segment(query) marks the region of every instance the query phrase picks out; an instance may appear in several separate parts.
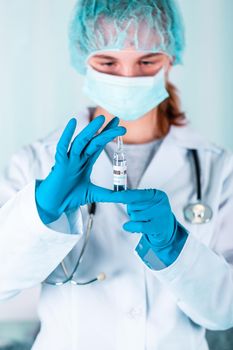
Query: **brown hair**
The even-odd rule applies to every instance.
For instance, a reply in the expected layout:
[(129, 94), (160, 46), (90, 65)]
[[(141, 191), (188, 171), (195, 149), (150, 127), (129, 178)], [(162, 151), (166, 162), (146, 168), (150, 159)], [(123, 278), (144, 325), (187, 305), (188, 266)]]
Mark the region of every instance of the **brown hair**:
[(187, 124), (187, 120), (184, 112), (181, 111), (181, 104), (177, 89), (172, 83), (168, 82), (166, 88), (169, 94), (169, 97), (158, 106), (158, 113), (160, 117), (160, 118), (157, 119), (160, 121), (160, 128), (162, 136), (166, 135), (171, 125), (179, 126), (183, 126)]

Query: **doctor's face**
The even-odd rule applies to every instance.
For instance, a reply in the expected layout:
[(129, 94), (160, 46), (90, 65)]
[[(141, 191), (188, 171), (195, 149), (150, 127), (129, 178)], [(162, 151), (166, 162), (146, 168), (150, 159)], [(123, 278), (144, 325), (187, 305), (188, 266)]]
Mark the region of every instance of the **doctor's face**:
[(120, 51), (107, 51), (95, 54), (89, 58), (88, 63), (96, 70), (103, 73), (121, 76), (131, 77), (142, 76), (154, 76), (163, 66), (167, 75), (171, 67), (171, 58), (163, 53), (151, 53), (139, 52), (135, 50), (122, 50)]

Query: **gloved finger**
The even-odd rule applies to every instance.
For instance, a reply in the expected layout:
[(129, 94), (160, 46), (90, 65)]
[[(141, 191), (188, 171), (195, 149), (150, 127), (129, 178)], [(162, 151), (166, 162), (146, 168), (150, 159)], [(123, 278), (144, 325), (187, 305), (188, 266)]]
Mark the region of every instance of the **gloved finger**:
[(94, 155), (97, 151), (102, 150), (103, 150), (107, 143), (113, 140), (118, 136), (122, 136), (126, 133), (126, 129), (124, 127), (118, 126), (114, 128), (103, 132), (94, 137), (91, 141), (83, 151), (82, 158), (85, 160)]
[(158, 204), (164, 201), (168, 201), (168, 198), (165, 192), (158, 190), (154, 189), (154, 197), (149, 201), (139, 201), (134, 203), (130, 203), (128, 206), (128, 210), (130, 211), (143, 210), (150, 207), (155, 204)]
[(114, 128), (118, 126), (119, 124), (120, 119), (117, 117), (115, 117), (111, 120), (110, 121), (101, 132), (101, 133), (112, 128)]
[(82, 166), (85, 167), (87, 175), (89, 178), (91, 175), (91, 173), (94, 165), (96, 161), (102, 152), (104, 148), (104, 146), (100, 148), (98, 148), (100, 149), (93, 154), (93, 155), (88, 158), (88, 160), (86, 160), (86, 156), (84, 159), (84, 155), (81, 161), (81, 163), (85, 164)]
[[(150, 221), (132, 221), (132, 220), (127, 222), (123, 225), (123, 229), (127, 230), (125, 231), (140, 233), (146, 234), (150, 235), (154, 237), (154, 239), (160, 239), (161, 234), (156, 231), (156, 225), (154, 222)], [(162, 234), (163, 237), (165, 235), (163, 234)]]
[(103, 125), (105, 121), (105, 117), (102, 115), (100, 115), (93, 120), (77, 135), (72, 143), (70, 150), (70, 156), (74, 156), (76, 157), (81, 153), (83, 149), (94, 136), (97, 132)]
[(154, 206), (155, 203), (154, 202), (153, 197), (152, 200), (143, 202), (141, 202), (130, 204), (127, 205), (127, 211), (128, 215), (129, 215), (134, 212), (136, 213), (142, 211), (143, 209), (143, 211), (150, 208)]
[(153, 199), (155, 190), (153, 189), (146, 189), (142, 190), (134, 189), (133, 190), (129, 190), (116, 192), (115, 190), (111, 196), (111, 201), (113, 202), (127, 204), (131, 204), (144, 201), (150, 201)]
[(160, 230), (153, 233), (144, 233), (147, 234), (148, 239), (154, 247), (160, 247), (160, 248), (165, 246), (170, 242), (171, 242), (173, 238), (173, 234), (169, 234), (169, 236), (166, 232), (166, 230), (161, 230), (160, 228)]
[[(114, 117), (105, 127), (101, 132), (101, 134), (108, 130), (115, 128), (119, 125), (119, 123), (120, 119), (118, 117)], [(105, 146), (105, 144), (101, 150), (100, 151), (101, 154), (102, 150)], [(98, 158), (97, 156), (96, 160)]]
[(56, 161), (58, 157), (62, 157), (67, 156), (68, 148), (76, 128), (77, 122), (78, 121), (74, 118), (70, 119), (65, 128), (58, 142), (56, 150)]
[[(114, 136), (111, 136), (110, 139), (105, 138), (105, 143), (101, 146), (97, 144), (95, 146), (95, 150), (93, 146), (93, 149), (91, 150), (95, 153), (92, 155), (87, 154), (89, 153), (85, 153), (85, 155), (83, 155), (81, 161), (80, 159), (80, 164), (85, 164), (84, 166), (86, 167), (87, 175), (90, 176), (92, 171), (93, 166), (96, 161), (102, 152), (108, 142), (110, 142)], [(120, 126), (119, 128), (121, 128)], [(118, 136), (120, 136), (119, 134)]]
[(129, 190), (116, 192), (116, 191), (106, 189), (92, 184), (92, 196), (92, 202), (105, 202), (120, 203), (127, 204), (142, 200), (147, 200), (149, 201), (154, 195), (154, 191), (156, 191), (152, 189), (142, 190)]
[(131, 220), (140, 221), (140, 220), (145, 221), (150, 220), (154, 220), (158, 222), (159, 222), (162, 220), (163, 220), (170, 215), (171, 215), (171, 209), (169, 205), (163, 205), (165, 204), (159, 205), (158, 204), (153, 206), (152, 207), (145, 210), (139, 211), (135, 211), (128, 213), (129, 216)]
[(139, 221), (128, 221), (130, 222), (126, 222), (123, 226), (123, 229), (129, 232), (136, 233), (143, 233), (145, 222)]
[(133, 215), (139, 217), (138, 221), (139, 220), (141, 219), (142, 215), (149, 216), (147, 217), (152, 217), (153, 213), (157, 212), (158, 210), (161, 212), (163, 208), (168, 211), (170, 210), (170, 205), (169, 200), (167, 196), (164, 192), (157, 190), (155, 190), (155, 193), (154, 198), (150, 201), (146, 202), (142, 202), (130, 204), (128, 204), (127, 209), (128, 215)]
[(151, 205), (150, 207), (144, 208), (142, 210), (138, 210), (130, 211), (127, 207), (127, 212), (130, 217), (130, 219), (135, 221), (146, 220), (150, 220), (154, 218), (155, 218), (157, 211), (158, 213), (158, 207), (157, 209), (156, 205)]
[[(74, 144), (72, 145), (72, 149), (71, 158), (73, 155), (76, 159), (78, 154), (79, 156), (88, 145), (90, 141), (94, 138), (95, 138), (94, 134), (93, 134), (91, 139), (90, 135), (91, 137), (90, 133), (88, 137), (88, 135), (84, 136), (83, 142), (84, 142), (83, 146), (79, 143), (81, 142), (80, 139), (74, 141)], [(100, 134), (101, 134), (106, 131), (114, 128), (118, 126), (119, 122), (119, 118), (118, 117), (114, 117), (105, 127), (101, 132)], [(80, 137), (80, 134), (79, 135)]]

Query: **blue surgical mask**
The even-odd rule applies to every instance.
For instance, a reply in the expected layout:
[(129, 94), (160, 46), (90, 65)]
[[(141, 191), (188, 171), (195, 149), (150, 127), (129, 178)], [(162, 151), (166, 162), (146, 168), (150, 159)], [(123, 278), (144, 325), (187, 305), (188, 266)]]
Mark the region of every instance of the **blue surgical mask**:
[(164, 101), (169, 95), (165, 87), (165, 72), (163, 67), (155, 76), (131, 77), (126, 77), (107, 74), (96, 71), (92, 67), (88, 65), (87, 72), (85, 78), (83, 90), (85, 94), (99, 106), (103, 108), (111, 114), (118, 117), (123, 120), (130, 121), (135, 120), (141, 117)]

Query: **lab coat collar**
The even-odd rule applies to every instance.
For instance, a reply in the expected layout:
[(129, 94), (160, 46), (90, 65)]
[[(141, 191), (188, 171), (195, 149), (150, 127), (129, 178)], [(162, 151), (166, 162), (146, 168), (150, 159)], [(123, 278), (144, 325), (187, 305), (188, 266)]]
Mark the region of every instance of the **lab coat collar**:
[(200, 132), (197, 132), (191, 125), (188, 121), (186, 125), (181, 127), (177, 126), (171, 126), (170, 130), (167, 136), (168, 137), (173, 141), (173, 143), (177, 145), (186, 149), (207, 150), (213, 151), (215, 152), (219, 152), (219, 148), (202, 136)]

